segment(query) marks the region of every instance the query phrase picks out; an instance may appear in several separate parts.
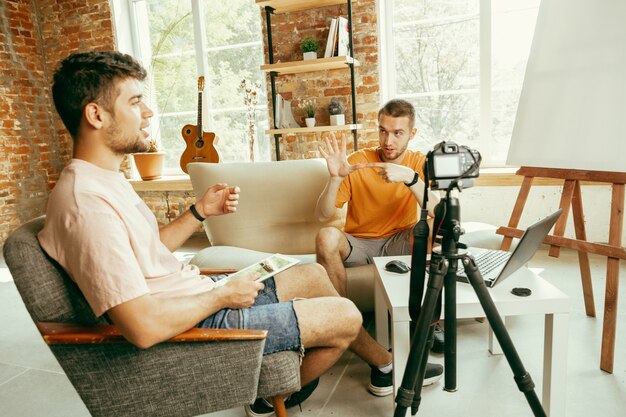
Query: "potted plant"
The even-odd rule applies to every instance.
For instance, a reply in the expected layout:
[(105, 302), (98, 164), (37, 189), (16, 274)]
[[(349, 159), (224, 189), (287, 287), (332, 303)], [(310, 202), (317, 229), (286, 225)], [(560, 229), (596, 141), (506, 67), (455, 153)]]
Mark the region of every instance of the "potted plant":
[(345, 125), (344, 107), (342, 103), (337, 99), (333, 98), (329, 104), (328, 109), (330, 116), (330, 125), (332, 126)]
[(307, 127), (314, 127), (316, 122), (315, 118), (316, 108), (316, 101), (313, 99), (305, 99), (297, 106), (304, 111), (306, 116), (305, 121)]
[(303, 53), (303, 60), (317, 59), (317, 52), (320, 46), (318, 41), (314, 38), (308, 37), (301, 42), (300, 46)]
[(143, 181), (152, 180), (161, 178), (165, 153), (159, 150), (156, 141), (152, 139), (149, 139), (150, 147), (147, 152), (135, 153), (133, 155), (134, 162), (138, 172)]

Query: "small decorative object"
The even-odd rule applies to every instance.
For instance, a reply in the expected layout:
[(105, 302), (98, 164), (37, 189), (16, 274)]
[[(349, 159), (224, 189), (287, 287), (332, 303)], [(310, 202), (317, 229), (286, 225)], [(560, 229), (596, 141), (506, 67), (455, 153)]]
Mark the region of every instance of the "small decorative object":
[(244, 103), (246, 106), (248, 142), (249, 142), (249, 153), (250, 161), (254, 163), (254, 150), (256, 119), (256, 105), (258, 102), (258, 97), (261, 92), (261, 83), (258, 79), (254, 84), (244, 78), (239, 86), (244, 92)]
[(345, 123), (344, 107), (342, 103), (337, 99), (333, 98), (329, 104), (328, 109), (330, 116), (330, 125), (333, 126), (344, 125)]
[(320, 46), (318, 41), (314, 38), (310, 37), (306, 37), (301, 43), (301, 49), (303, 53), (303, 60), (317, 59), (317, 52)]
[(153, 139), (149, 139), (150, 147), (147, 152), (137, 153), (133, 154), (134, 163), (140, 176), (144, 181), (153, 180), (161, 178), (165, 153), (158, 150), (157, 142)]
[(304, 111), (306, 116), (305, 121), (307, 127), (314, 127), (315, 125), (316, 101), (313, 99), (305, 99), (300, 103), (298, 107)]

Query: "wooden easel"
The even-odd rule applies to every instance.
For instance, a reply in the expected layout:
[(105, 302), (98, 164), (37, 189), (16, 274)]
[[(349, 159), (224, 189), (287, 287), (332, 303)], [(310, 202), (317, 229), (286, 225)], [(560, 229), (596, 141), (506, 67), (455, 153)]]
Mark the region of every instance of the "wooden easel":
[[(535, 177), (559, 179), (564, 180), (560, 203), (563, 213), (555, 225), (554, 234), (547, 236), (544, 242), (550, 245), (549, 256), (559, 257), (561, 247), (577, 250), (578, 254), (586, 313), (589, 317), (595, 317), (595, 309), (588, 253), (607, 256), (607, 268), (603, 327), (600, 368), (609, 373), (613, 372), (619, 279), (619, 260), (626, 260), (626, 250), (621, 244), (623, 225), (626, 172), (610, 172), (528, 167), (522, 167), (515, 173), (524, 177), (508, 226), (498, 228), (496, 232), (504, 236), (501, 246), (501, 250), (509, 250), (513, 237), (520, 238), (524, 232), (517, 227), (532, 184)], [(608, 244), (590, 243), (586, 239), (580, 181), (608, 183), (612, 185), (612, 196)], [(569, 212), (570, 205), (572, 209), (576, 239), (563, 237)]]

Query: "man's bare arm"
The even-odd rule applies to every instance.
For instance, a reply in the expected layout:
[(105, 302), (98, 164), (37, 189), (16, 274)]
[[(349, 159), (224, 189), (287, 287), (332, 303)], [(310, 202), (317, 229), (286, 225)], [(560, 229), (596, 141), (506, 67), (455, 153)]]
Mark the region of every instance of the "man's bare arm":
[(316, 204), (315, 214), (319, 221), (322, 222), (328, 220), (335, 214), (336, 208), (335, 204), (338, 191), (343, 180), (341, 177), (330, 177)]
[(198, 323), (223, 308), (246, 308), (252, 306), (259, 290), (263, 289), (263, 284), (255, 281), (256, 276), (252, 275), (235, 279), (224, 285), (203, 293), (190, 296), (174, 297), (170, 298), (158, 297), (148, 294), (123, 303), (110, 309), (106, 312), (126, 339), (138, 347), (144, 349), (169, 339), (193, 327)]
[[(405, 166), (392, 163), (382, 163), (375, 163), (361, 164), (354, 167), (358, 169), (369, 168), (377, 169), (380, 176), (388, 182), (393, 183), (401, 183), (408, 184), (412, 182), (416, 173), (410, 168)], [(409, 188), (417, 200), (420, 207), (423, 207), (424, 181), (421, 178)], [(429, 190), (427, 207), (429, 216), (434, 217), (434, 208), (439, 201), (439, 196), (430, 190)]]
[[(236, 212), (240, 191), (238, 187), (229, 187), (225, 184), (218, 184), (209, 188), (202, 198), (194, 204), (199, 215), (205, 218), (211, 216), (227, 214)], [(171, 252), (177, 249), (198, 229), (199, 222), (188, 209), (171, 223), (160, 228), (160, 239), (168, 248)]]
[(332, 217), (336, 210), (336, 197), (343, 179), (356, 169), (348, 163), (346, 152), (346, 140), (343, 133), (338, 144), (335, 135), (331, 132), (331, 139), (325, 136), (326, 149), (320, 146), (319, 150), (326, 162), (330, 177), (316, 204), (315, 214), (319, 221), (325, 221)]

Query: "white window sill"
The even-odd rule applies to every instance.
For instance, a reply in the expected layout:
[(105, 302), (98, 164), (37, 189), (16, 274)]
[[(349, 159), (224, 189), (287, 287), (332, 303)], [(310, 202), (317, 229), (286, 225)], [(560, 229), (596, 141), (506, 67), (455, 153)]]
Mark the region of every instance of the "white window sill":
[[(194, 191), (188, 175), (168, 175), (156, 180), (146, 181), (135, 179), (128, 180), (135, 190), (143, 192), (150, 191), (162, 192), (167, 191)], [(503, 167), (501, 168), (482, 168), (480, 175), (475, 181), (475, 186), (520, 186), (524, 177), (515, 174), (518, 168), (514, 167)], [(563, 180), (559, 179), (543, 178), (536, 178), (533, 182), (533, 186), (559, 186), (563, 184)], [(583, 182), (584, 185), (602, 185), (599, 183), (587, 183)]]

